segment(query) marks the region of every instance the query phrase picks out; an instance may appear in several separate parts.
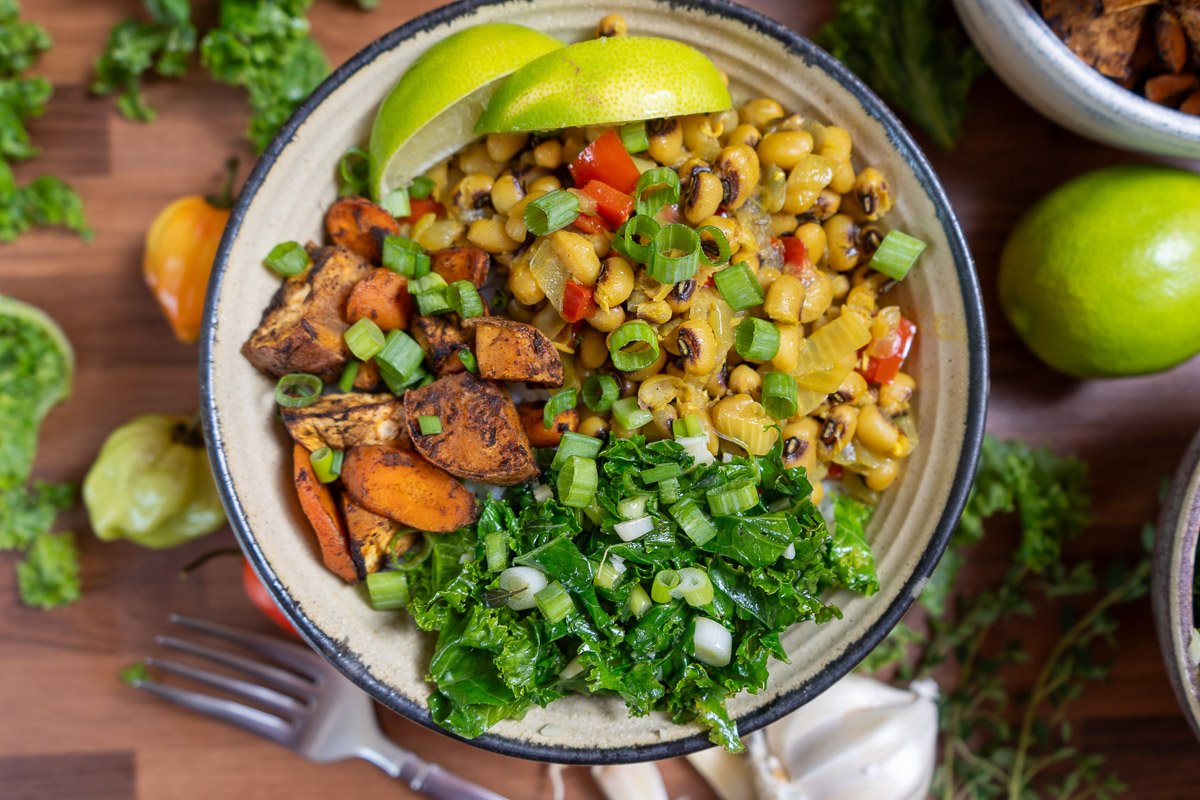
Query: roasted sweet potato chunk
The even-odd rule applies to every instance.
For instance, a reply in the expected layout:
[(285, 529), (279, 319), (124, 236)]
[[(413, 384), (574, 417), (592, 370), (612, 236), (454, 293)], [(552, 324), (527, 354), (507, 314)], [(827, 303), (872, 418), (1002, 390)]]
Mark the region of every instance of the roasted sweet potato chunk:
[(1172, 73), (1181, 73), (1187, 65), (1188, 46), (1183, 27), (1177, 15), (1168, 9), (1162, 9), (1157, 15), (1154, 22), (1154, 36), (1157, 55)]
[(347, 299), (345, 319), (352, 324), (364, 318), (370, 319), (385, 332), (398, 329), (406, 329), (412, 316), (413, 300), (407, 289), (407, 280), (404, 276), (383, 268), (375, 268), (362, 280), (355, 285)]
[(1163, 105), (1174, 105), (1195, 91), (1200, 87), (1200, 79), (1193, 75), (1163, 74), (1147, 80), (1144, 89), (1146, 98), (1153, 102)]
[(476, 518), (476, 498), (457, 480), (416, 453), (392, 447), (370, 445), (351, 449), (345, 454), (341, 476), (351, 500), (373, 512), (419, 530), (433, 532), (449, 532), (474, 522)]
[(365, 445), (402, 445), (407, 438), (402, 401), (390, 394), (374, 394), (348, 393), (324, 395), (306, 407), (280, 409), (282, 418), (293, 439), (311, 452), (324, 446), (343, 451), (353, 447)]
[[(493, 485), (513, 485), (534, 478), (539, 472), (529, 441), (522, 427), (513, 400), (504, 386), (465, 372), (441, 378), (422, 388), (409, 390), (404, 397), (406, 423), (415, 448), (429, 461), (454, 475)], [(441, 422), (443, 432), (426, 436), (420, 432), (419, 420), (420, 416), (437, 416)]]
[[(400, 523), (372, 512), (357, 504), (347, 495), (342, 495), (342, 507), (347, 525), (350, 555), (358, 572), (360, 580), (380, 569), (389, 553), (400, 554), (408, 550), (416, 540), (419, 534), (411, 532), (396, 540), (396, 535), (403, 527)], [(389, 548), (394, 539), (395, 545)]]
[(378, 365), (373, 361), (360, 362), (353, 384), (353, 388), (365, 392), (373, 392), (380, 386), (381, 378)]
[(450, 284), (460, 280), (468, 280), (478, 288), (482, 287), (487, 278), (490, 265), (490, 256), (480, 248), (468, 246), (449, 247), (434, 252), (431, 258), (431, 268)]
[(557, 447), (564, 433), (577, 430), (579, 422), (579, 414), (577, 408), (566, 409), (555, 417), (550, 428), (544, 426), (544, 403), (527, 403), (516, 406), (523, 429), (533, 447)]
[(426, 354), (436, 373), (441, 376), (465, 371), (465, 366), (458, 355), (460, 351), (470, 350), (471, 338), (471, 331), (459, 325), (457, 315), (451, 314), (428, 316), (418, 316), (413, 319), (410, 333)]
[(469, 325), (475, 329), (475, 352), (481, 377), (493, 380), (526, 382), (559, 388), (563, 382), (563, 367), (560, 354), (548, 337), (534, 326), (497, 316), (472, 319)]
[(243, 355), (257, 368), (277, 377), (293, 372), (313, 373), (327, 380), (335, 378), (349, 355), (342, 336), (349, 325), (342, 319), (342, 311), (353, 288), (370, 270), (368, 263), (349, 249), (336, 247), (316, 248), (311, 252), (313, 263), (306, 272), (288, 279), (276, 294), (257, 328), (242, 348)]
[(1043, 16), (1054, 31), (1080, 58), (1106, 76), (1125, 81), (1132, 76), (1131, 64), (1137, 48), (1148, 9), (1143, 5), (1106, 14), (1103, 5), (1092, 0), (1042, 0)]
[(324, 564), (331, 571), (348, 582), (357, 582), (359, 575), (350, 553), (348, 534), (336, 501), (329, 487), (319, 482), (312, 468), (308, 450), (298, 444), (293, 447), (293, 469), (294, 481), (301, 507), (315, 534)]
[(360, 197), (347, 197), (340, 199), (331, 206), (325, 217), (326, 230), (334, 243), (348, 248), (361, 256), (373, 265), (381, 264), (382, 243), (387, 236), (400, 234), (399, 222), (383, 208)]

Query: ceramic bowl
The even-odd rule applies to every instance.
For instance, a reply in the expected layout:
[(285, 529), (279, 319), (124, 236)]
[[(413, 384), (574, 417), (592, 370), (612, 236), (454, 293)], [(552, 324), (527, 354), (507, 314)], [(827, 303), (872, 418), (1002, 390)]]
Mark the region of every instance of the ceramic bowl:
[(1200, 118), (1158, 105), (1114, 83), (1077, 57), (1044, 22), (1033, 0), (953, 0), (960, 17), (980, 53), (1011, 90), (1045, 116), (1083, 136), (1121, 148), (1155, 154), (1193, 158), (1200, 157)]
[(1193, 590), (1197, 550), (1200, 539), (1200, 433), (1191, 444), (1176, 474), (1158, 524), (1155, 548), (1152, 599), (1158, 637), (1167, 671), (1180, 706), (1195, 734), (1200, 738), (1200, 681), (1197, 661), (1188, 652), (1197, 623), (1193, 613)]
[[(260, 577), (309, 643), (382, 704), (429, 727), (424, 676), (431, 643), (400, 613), (372, 612), (359, 589), (344, 584), (322, 567), (289, 482), (290, 448), (273, 406), (272, 381), (255, 371), (238, 353), (278, 286), (278, 278), (261, 266), (263, 257), (279, 240), (321, 240), (323, 212), (335, 198), (334, 168), (343, 152), (366, 139), (377, 105), (415, 57), (432, 43), (464, 27), (494, 20), (525, 24), (571, 42), (589, 38), (602, 14), (619, 10), (635, 34), (667, 33), (708, 53), (729, 76), (736, 97), (773, 96), (786, 106), (836, 122), (850, 130), (860, 162), (878, 165), (889, 177), (897, 203), (887, 221), (930, 243), (921, 265), (904, 283), (899, 297), (922, 326), (911, 365), (920, 386), (918, 408), (920, 447), (878, 511), (871, 534), (878, 557), (881, 591), (872, 597), (838, 596), (845, 619), (824, 626), (799, 625), (784, 638), (792, 663), (774, 663), (766, 691), (732, 698), (728, 706), (745, 733), (757, 729), (815, 696), (856, 665), (896, 623), (933, 570), (961, 513), (980, 447), (987, 390), (986, 336), (979, 290), (967, 246), (938, 180), (914, 142), (883, 104), (831, 57), (787, 28), (743, 8), (718, 0), (666, 4), (649, 0), (523, 0), (499, 2), (468, 0), (423, 15), (366, 47), (322, 84), (280, 132), (252, 173), (230, 220), (209, 287), (202, 355), (203, 408), (214, 468), (233, 528)], [(710, 746), (695, 727), (674, 725), (664, 714), (630, 720), (620, 699), (574, 697), (531, 710), (523, 720), (502, 722), (472, 743), (494, 751), (545, 761), (594, 763), (660, 759)]]

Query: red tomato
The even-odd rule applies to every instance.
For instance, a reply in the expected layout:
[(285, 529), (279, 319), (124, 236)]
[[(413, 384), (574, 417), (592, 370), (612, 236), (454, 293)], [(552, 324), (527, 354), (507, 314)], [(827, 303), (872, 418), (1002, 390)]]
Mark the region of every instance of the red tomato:
[(598, 180), (592, 180), (582, 187), (582, 191), (595, 199), (597, 203), (597, 212), (600, 217), (611, 226), (615, 228), (622, 224), (632, 215), (635, 205), (632, 195), (621, 192)]
[(608, 231), (609, 229), (604, 220), (597, 216), (586, 215), (580, 214), (572, 224), (576, 229), (586, 234), (594, 234)]
[(282, 629), (295, 636), (299, 635), (289, 620), (260, 581), (249, 562), (243, 559), (241, 579), (244, 592), (253, 605)]
[(574, 280), (569, 280), (564, 287), (562, 315), (566, 321), (574, 323), (584, 319), (595, 313), (598, 309), (591, 289)]
[[(883, 344), (888, 354), (881, 357), (869, 356), (867, 366), (861, 373), (869, 381), (881, 384), (887, 384), (893, 381), (910, 352), (918, 328), (907, 318), (901, 317), (896, 334)], [(879, 352), (873, 343), (869, 351)]]
[(611, 129), (587, 146), (569, 167), (573, 179), (577, 187), (582, 187), (592, 180), (600, 181), (620, 192), (631, 194), (636, 187), (640, 172), (615, 131)]

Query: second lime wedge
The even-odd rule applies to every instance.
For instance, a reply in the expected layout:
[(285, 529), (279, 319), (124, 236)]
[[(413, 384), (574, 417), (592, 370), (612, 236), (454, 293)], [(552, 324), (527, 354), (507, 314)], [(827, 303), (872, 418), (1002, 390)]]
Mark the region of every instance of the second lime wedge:
[(499, 84), (475, 128), (478, 133), (552, 130), (566, 127), (609, 124), (725, 110), (731, 107), (731, 98), (718, 70), (710, 59), (685, 43), (656, 37), (614, 37), (590, 40), (554, 50), (527, 63)]
[(372, 127), (369, 146), (370, 185), (376, 199), (382, 199), (393, 189), (406, 186), (420, 171), (450, 155), (475, 138), (474, 125), (497, 81), (532, 60), (563, 45), (560, 41), (538, 31), (509, 23), (488, 23), (467, 28), (436, 43), (414, 61), (382, 103)]

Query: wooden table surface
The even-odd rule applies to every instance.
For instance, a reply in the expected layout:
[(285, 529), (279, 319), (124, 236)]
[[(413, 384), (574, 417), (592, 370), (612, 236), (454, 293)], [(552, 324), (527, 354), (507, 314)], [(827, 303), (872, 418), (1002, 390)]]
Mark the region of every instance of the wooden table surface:
[[(287, 797), (291, 800), (414, 796), (364, 762), (317, 766), (222, 724), (193, 716), (128, 689), (117, 680), (118, 671), (147, 653), (171, 610), (268, 631), (272, 628), (243, 598), (236, 559), (215, 560), (185, 581), (178, 568), (201, 553), (234, 543), (228, 530), (178, 550), (150, 552), (131, 545), (98, 543), (78, 510), (62, 522), (79, 532), (84, 568), (84, 600), (67, 609), (43, 613), (19, 605), (9, 554), (0, 555), (0, 793), (10, 800)], [(73, 399), (53, 412), (44, 429), (35, 475), (50, 480), (81, 480), (106, 433), (139, 412), (191, 413), (197, 402), (197, 351), (174, 342), (138, 274), (143, 234), (157, 211), (176, 196), (211, 191), (230, 152), (252, 159), (241, 138), (246, 112), (241, 94), (194, 75), (181, 82), (153, 84), (147, 93), (160, 118), (148, 127), (118, 118), (111, 102), (86, 96), (89, 68), (111, 23), (140, 9), (141, 0), (24, 0), (25, 14), (49, 28), (57, 44), (39, 66), (57, 87), (47, 115), (31, 127), (44, 155), (17, 170), (26, 178), (42, 170), (61, 174), (81, 190), (97, 239), (88, 247), (66, 234), (38, 232), (0, 250), (0, 292), (35, 303), (59, 319), (77, 348), (79, 366)], [(1002, 436), (1019, 436), (1085, 457), (1092, 467), (1098, 522), (1077, 548), (1100, 558), (1136, 552), (1139, 527), (1155, 515), (1159, 482), (1170, 474), (1200, 422), (1200, 361), (1149, 378), (1103, 382), (1071, 382), (1040, 365), (1022, 348), (996, 307), (995, 271), (999, 250), (1015, 219), (1041, 194), (1085, 169), (1135, 158), (1080, 139), (1037, 116), (989, 75), (974, 90), (965, 140), (954, 154), (931, 153), (971, 242), (987, 302), (993, 355), (990, 431)], [(1104, 753), (1138, 799), (1195, 798), (1200, 777), (1197, 745), (1179, 713), (1162, 668), (1147, 600), (1121, 611), (1120, 658), (1110, 683), (1094, 687), (1075, 710), (1083, 746)], [(382, 711), (383, 726), (399, 743), (517, 800), (550, 797), (547, 767), (475, 750)], [(374, 13), (359, 13), (348, 3), (318, 0), (313, 12), (316, 33), (335, 64), (380, 34), (437, 4), (432, 0), (384, 0)], [(829, 16), (834, 0), (754, 0), (748, 3), (803, 33), (811, 33)], [(662, 763), (673, 796), (702, 800), (713, 795), (682, 760)], [(993, 572), (1006, 553), (995, 543), (974, 557), (966, 580)], [(599, 798), (584, 769), (566, 771), (568, 798)], [(1034, 625), (1031, 647), (1049, 646)], [(211, 17), (213, 2), (195, 3)]]

